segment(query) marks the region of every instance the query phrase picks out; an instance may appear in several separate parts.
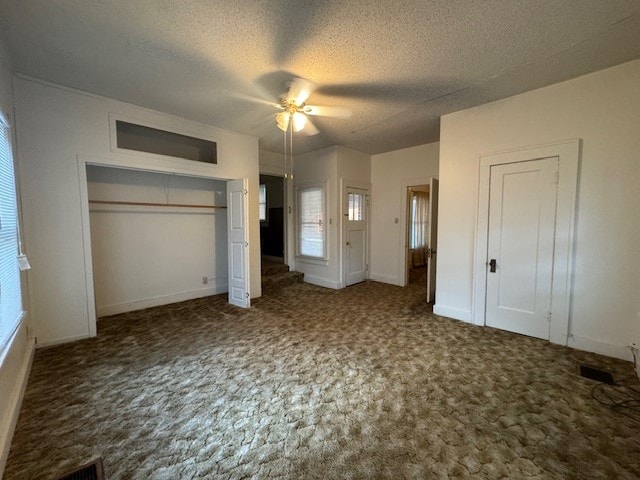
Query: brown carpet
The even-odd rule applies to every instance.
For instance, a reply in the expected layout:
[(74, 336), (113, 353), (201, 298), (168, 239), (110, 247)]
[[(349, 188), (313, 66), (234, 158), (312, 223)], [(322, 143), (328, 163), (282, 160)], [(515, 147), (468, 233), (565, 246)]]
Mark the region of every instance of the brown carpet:
[(424, 302), (424, 284), (403, 288), (368, 281), (338, 292), (300, 283), (272, 291), (247, 311), (231, 307), (219, 296), (105, 318), (99, 322), (99, 337), (37, 352), (5, 474), (6, 480), (50, 478), (101, 455), (108, 479), (273, 478), (578, 478), (637, 478), (640, 474), (640, 423), (595, 402), (589, 394), (594, 383), (577, 375), (579, 362), (605, 366), (619, 376), (633, 376), (631, 364), (581, 352), (510, 333), (473, 326), (432, 315)]

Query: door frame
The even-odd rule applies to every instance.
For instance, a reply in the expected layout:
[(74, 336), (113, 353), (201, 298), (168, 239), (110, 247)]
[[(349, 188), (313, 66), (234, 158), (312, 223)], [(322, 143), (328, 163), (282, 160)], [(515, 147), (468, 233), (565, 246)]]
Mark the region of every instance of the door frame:
[(347, 277), (346, 246), (346, 232), (347, 224), (345, 218), (348, 214), (345, 207), (347, 199), (347, 188), (361, 189), (366, 191), (367, 198), (365, 215), (367, 232), (366, 239), (366, 250), (365, 254), (367, 265), (366, 279), (370, 279), (371, 271), (370, 267), (371, 235), (371, 223), (370, 219), (371, 213), (371, 183), (360, 182), (348, 179), (340, 178), (339, 181), (340, 194), (339, 209), (340, 226), (339, 233), (339, 244), (341, 247), (339, 250), (340, 262), (339, 260), (340, 275), (339, 288), (345, 288)]
[(427, 177), (416, 177), (402, 180), (401, 189), (401, 208), (400, 225), (399, 252), (400, 266), (399, 285), (405, 287), (408, 285), (408, 271), (409, 273), (407, 254), (408, 250), (409, 218), (408, 188), (413, 186), (424, 185), (430, 185), (431, 178), (437, 178), (429, 176)]
[(259, 175), (263, 175), (274, 176), (283, 178), (283, 222), (284, 226), (283, 239), (283, 258), (284, 264), (288, 265), (292, 271), (295, 267), (295, 239), (292, 237), (295, 231), (294, 206), (293, 198), (294, 192), (294, 188), (292, 175), (286, 168), (277, 167), (269, 165), (259, 165)]
[(341, 251), (341, 288), (347, 287), (348, 266), (347, 257), (347, 244), (346, 246), (348, 216), (347, 207), (347, 189), (351, 188), (366, 191), (365, 214), (366, 233), (365, 240), (365, 249), (366, 271), (365, 280), (370, 279), (370, 218), (371, 210), (370, 206), (371, 198), (371, 184), (340, 179), (341, 189), (341, 205), (340, 209), (341, 227), (340, 239)]
[[(95, 297), (91, 241), (87, 170), (87, 166), (94, 166), (114, 168), (125, 170), (133, 170), (193, 177), (224, 181), (234, 180), (234, 178), (228, 178), (212, 172), (211, 173), (196, 171), (192, 172), (160, 164), (150, 163), (136, 159), (121, 159), (89, 155), (76, 155), (76, 164), (79, 186), (81, 227), (83, 251), (81, 253), (83, 257), (87, 312), (87, 325), (89, 337), (97, 337), (97, 315)], [(247, 290), (251, 296), (250, 273), (247, 279)], [(227, 225), (227, 237), (229, 234), (229, 225)]]
[(572, 139), (566, 141), (499, 152), (480, 156), (479, 161), (478, 205), (474, 263), (474, 275), (472, 315), (472, 323), (484, 326), (486, 319), (486, 288), (488, 235), (490, 175), (491, 167), (495, 165), (522, 162), (550, 157), (558, 157), (559, 162), (556, 216), (556, 230), (553, 260), (551, 302), (550, 342), (567, 346), (569, 337), (570, 325), (571, 296), (573, 283), (574, 257), (574, 243), (577, 191), (581, 145), (581, 139)]

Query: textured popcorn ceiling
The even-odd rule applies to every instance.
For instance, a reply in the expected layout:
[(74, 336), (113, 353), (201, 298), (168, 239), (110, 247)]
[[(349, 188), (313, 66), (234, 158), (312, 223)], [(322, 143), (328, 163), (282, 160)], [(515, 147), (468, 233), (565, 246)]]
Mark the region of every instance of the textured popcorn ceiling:
[(262, 101), (273, 100), (285, 90), (284, 82), (296, 75), (320, 84), (308, 103), (347, 106), (355, 112), (349, 120), (313, 118), (322, 133), (314, 137), (295, 136), (294, 154), (337, 144), (372, 154), (439, 140), (439, 116), (547, 85), (640, 57), (640, 2), (636, 0), (393, 0), (338, 0), (332, 1), (286, 0), (239, 1), (169, 0), (145, 1), (0, 0), (0, 32), (11, 51), (16, 71), (80, 89), (259, 137), (262, 150), (282, 151), (283, 138), (272, 117), (274, 110)]

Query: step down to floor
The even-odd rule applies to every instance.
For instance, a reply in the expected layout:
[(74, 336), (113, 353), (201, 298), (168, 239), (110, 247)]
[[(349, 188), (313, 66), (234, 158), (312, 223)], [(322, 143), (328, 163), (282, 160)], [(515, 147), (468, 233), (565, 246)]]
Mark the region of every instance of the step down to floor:
[(271, 291), (275, 289), (299, 283), (303, 283), (304, 279), (304, 275), (302, 272), (290, 271), (286, 271), (286, 272), (269, 275), (262, 275), (262, 289), (263, 293), (266, 291)]
[(261, 268), (261, 273), (263, 277), (271, 276), (286, 273), (290, 271), (289, 266), (283, 263), (279, 263), (267, 261), (263, 260)]

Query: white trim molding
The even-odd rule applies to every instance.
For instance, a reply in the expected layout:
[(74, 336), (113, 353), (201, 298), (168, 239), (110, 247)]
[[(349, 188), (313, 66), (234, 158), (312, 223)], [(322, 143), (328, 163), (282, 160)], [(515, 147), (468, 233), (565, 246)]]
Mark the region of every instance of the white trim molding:
[(370, 280), (388, 284), (400, 286), (404, 286), (403, 284), (397, 276), (393, 276), (384, 274), (373, 273), (373, 271), (370, 275)]
[(633, 355), (631, 349), (627, 346), (607, 343), (589, 338), (580, 336), (573, 334), (569, 335), (567, 346), (585, 351), (593, 352), (599, 354), (629, 361), (633, 361)]
[[(22, 339), (18, 337), (26, 334), (26, 327), (23, 319), (6, 345), (6, 351), (2, 352), (0, 363), (0, 377), (3, 387), (8, 386), (7, 391), (3, 389), (0, 401), (2, 405), (2, 414), (0, 418), (0, 478), (2, 478), (9, 452), (13, 435), (20, 411), (32, 364), (35, 350), (35, 338)], [(18, 346), (21, 341), (27, 344), (23, 347)], [(23, 352), (19, 352), (21, 348), (25, 348)]]
[(479, 190), (474, 267), (472, 322), (477, 325), (485, 325), (487, 252), (488, 242), (489, 192), (491, 166), (552, 157), (557, 157), (559, 161), (559, 171), (556, 216), (556, 231), (553, 262), (550, 335), (549, 340), (554, 343), (567, 345), (570, 328), (570, 317), (574, 248), (574, 235), (579, 162), (581, 143), (579, 138), (555, 143), (529, 147), (480, 156), (479, 161)]
[(431, 178), (436, 178), (434, 177), (416, 177), (408, 179), (403, 179), (401, 185), (401, 200), (400, 223), (400, 236), (399, 247), (400, 269), (399, 286), (408, 286), (408, 263), (407, 259), (408, 239), (408, 220), (409, 210), (407, 189), (412, 186), (425, 185), (430, 185)]
[(348, 270), (348, 266), (345, 261), (347, 245), (346, 244), (347, 213), (347, 189), (350, 188), (366, 191), (365, 219), (367, 232), (366, 237), (366, 250), (365, 254), (367, 267), (366, 276), (367, 279), (371, 278), (370, 266), (371, 262), (370, 254), (371, 248), (371, 191), (372, 187), (371, 183), (347, 179), (341, 177), (338, 182), (340, 195), (338, 206), (338, 218), (341, 219), (340, 226), (338, 230), (339, 258), (339, 270), (341, 278), (340, 284), (346, 286)]
[(320, 277), (306, 274), (304, 276), (304, 282), (323, 287), (338, 290), (342, 288), (342, 282), (338, 282)]
[(472, 323), (472, 312), (469, 310), (465, 310), (454, 307), (436, 304), (433, 308), (434, 314), (445, 317), (451, 318), (457, 320), (463, 321), (468, 323)]

